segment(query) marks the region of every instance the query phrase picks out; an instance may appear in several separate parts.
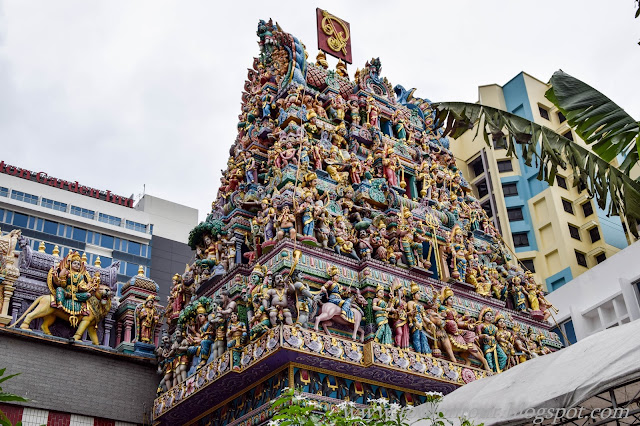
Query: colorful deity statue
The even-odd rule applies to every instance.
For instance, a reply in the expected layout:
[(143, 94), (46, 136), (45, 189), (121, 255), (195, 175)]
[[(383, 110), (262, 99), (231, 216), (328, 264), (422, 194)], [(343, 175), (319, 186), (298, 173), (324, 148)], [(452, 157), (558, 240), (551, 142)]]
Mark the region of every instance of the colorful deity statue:
[(451, 254), (451, 275), (454, 279), (462, 281), (466, 280), (467, 258), (467, 251), (464, 242), (462, 229), (456, 224), (452, 229), (449, 245), (449, 249)]
[(395, 154), (394, 148), (388, 145), (383, 151), (382, 161), (383, 171), (384, 175), (388, 182), (390, 186), (398, 186), (398, 178), (396, 172), (401, 166), (397, 154)]
[(190, 345), (188, 349), (188, 354), (192, 356), (197, 356), (201, 358), (197, 368), (201, 368), (207, 363), (213, 345), (215, 341), (215, 328), (217, 320), (222, 318), (220, 316), (216, 317), (215, 314), (217, 310), (217, 304), (214, 304), (213, 309), (214, 313), (208, 314), (206, 307), (199, 303), (196, 309), (196, 315), (195, 324), (190, 327), (193, 334), (190, 339)]
[(442, 304), (439, 308), (444, 319), (444, 329), (447, 337), (440, 340), (442, 347), (446, 352), (450, 360), (456, 362), (454, 352), (460, 353), (462, 357), (466, 360), (467, 365), (470, 365), (469, 356), (473, 356), (481, 361), (485, 369), (489, 370), (490, 368), (482, 352), (475, 343), (476, 339), (476, 334), (471, 329), (473, 325), (467, 316), (459, 314), (453, 306), (453, 301), (454, 292), (448, 287), (444, 287), (440, 298)]
[(393, 325), (395, 344), (398, 348), (405, 349), (410, 346), (410, 334), (408, 320), (408, 306), (404, 299), (404, 288), (398, 279), (392, 286), (391, 289), (392, 296), (391, 297), (390, 304), (393, 308), (393, 315), (394, 321)]
[(180, 312), (189, 300), (191, 295), (188, 292), (188, 290), (184, 283), (182, 276), (176, 273), (172, 279), (173, 284), (168, 299), (168, 305), (166, 314), (168, 318), (177, 319)]
[(273, 327), (280, 323), (284, 323), (291, 326), (293, 324), (291, 311), (288, 307), (288, 289), (285, 282), (285, 278), (281, 273), (275, 276), (273, 288), (268, 289), (266, 293), (266, 297), (263, 301), (263, 306), (268, 309), (270, 322)]
[(384, 288), (381, 284), (376, 289), (376, 298), (373, 299), (372, 305), (372, 309), (374, 312), (377, 329), (375, 337), (375, 342), (387, 345), (392, 345), (393, 343), (392, 332), (389, 323), (389, 314), (394, 310), (385, 299), (384, 294)]
[(492, 308), (486, 307), (480, 311), (478, 318), (479, 324), (477, 328), (484, 356), (492, 371), (497, 372), (503, 371), (507, 365), (507, 357), (501, 345), (498, 344), (497, 338), (498, 328), (494, 323), (495, 316)]
[[(252, 299), (252, 304), (253, 308), (252, 317), (250, 321), (250, 337), (252, 341), (263, 335), (271, 325), (269, 314), (268, 297), (268, 292), (273, 286), (273, 275), (272, 271), (268, 270), (265, 272), (266, 267), (262, 269), (264, 277), (261, 283), (252, 284), (250, 291)], [(252, 282), (256, 280), (255, 276)]]
[(394, 127), (395, 133), (398, 139), (403, 141), (407, 141), (407, 130), (405, 124), (405, 119), (401, 110), (396, 110), (392, 116), (392, 120)]
[(140, 342), (149, 344), (154, 343), (154, 336), (156, 327), (160, 318), (158, 310), (155, 304), (156, 299), (155, 295), (149, 295), (145, 301), (145, 302), (137, 306), (135, 311), (136, 323), (136, 340)]
[(292, 239), (296, 238), (295, 220), (295, 216), (290, 211), (289, 207), (285, 205), (282, 209), (282, 214), (278, 217), (277, 222), (279, 225), (279, 229), (277, 233), (277, 239), (282, 240), (286, 236)]
[(319, 294), (313, 294), (310, 289), (308, 284), (304, 283), (300, 278), (299, 270), (293, 270), (290, 277), (289, 289), (291, 293), (295, 294), (296, 301), (297, 315), (295, 325), (299, 327), (303, 327), (307, 324), (312, 307), (312, 305), (316, 303), (320, 296)]
[(315, 220), (314, 213), (315, 205), (312, 192), (310, 191), (305, 191), (304, 196), (304, 201), (298, 206), (297, 212), (301, 215), (302, 229), (302, 234), (306, 237), (314, 237), (315, 225)]
[(271, 205), (271, 199), (266, 198), (261, 201), (261, 209), (257, 215), (257, 221), (258, 225), (262, 227), (264, 235), (264, 241), (269, 241), (273, 240), (276, 234), (275, 231), (275, 226), (276, 210)]
[(368, 97), (366, 101), (366, 121), (368, 125), (375, 128), (379, 127), (378, 118), (380, 110), (375, 101), (374, 97)]
[(227, 345), (230, 348), (237, 348), (242, 346), (247, 336), (247, 329), (245, 323), (240, 321), (239, 322), (238, 313), (234, 311), (231, 313), (226, 333)]
[(416, 352), (423, 353), (432, 353), (427, 336), (427, 330), (431, 331), (432, 336), (435, 336), (435, 326), (431, 321), (425, 310), (424, 306), (420, 302), (421, 289), (417, 283), (411, 281), (411, 292), (412, 298), (407, 304), (409, 323), (411, 334), (413, 348)]
[(514, 276), (511, 281), (510, 291), (512, 295), (514, 306), (517, 311), (525, 312), (527, 309), (525, 292), (521, 284), (521, 280), (518, 276)]
[(172, 350), (174, 354), (173, 367), (173, 386), (183, 382), (187, 379), (187, 374), (191, 361), (189, 355), (189, 342), (186, 335), (180, 327), (177, 327), (173, 337)]
[(507, 357), (506, 368), (510, 368), (516, 364), (514, 344), (514, 338), (511, 332), (507, 328), (506, 320), (503, 315), (499, 313), (495, 317), (495, 323), (498, 329), (496, 335), (496, 339), (502, 350)]
[(346, 320), (353, 323), (353, 313), (351, 309), (351, 302), (350, 298), (344, 299), (343, 294), (344, 291), (342, 285), (338, 283), (339, 277), (339, 270), (335, 265), (327, 266), (327, 273), (330, 279), (322, 286), (321, 291), (327, 295), (328, 302), (336, 305), (341, 308), (341, 316)]
[(162, 377), (157, 389), (157, 393), (158, 395), (168, 390), (173, 385), (173, 352), (171, 348), (171, 339), (166, 333), (162, 336), (160, 344), (155, 351), (158, 368), (158, 372)]
[[(87, 271), (85, 263), (78, 252), (70, 252), (56, 269), (52, 269), (49, 274), (52, 282), (55, 287), (55, 301), (52, 301), (51, 306), (61, 309), (73, 317), (89, 315), (86, 303), (95, 289), (93, 279)], [(72, 325), (76, 327), (77, 323)]]

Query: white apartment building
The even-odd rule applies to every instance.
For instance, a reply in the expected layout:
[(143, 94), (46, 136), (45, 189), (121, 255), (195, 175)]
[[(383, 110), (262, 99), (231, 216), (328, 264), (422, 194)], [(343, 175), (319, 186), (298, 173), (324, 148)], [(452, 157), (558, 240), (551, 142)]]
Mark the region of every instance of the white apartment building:
[(145, 194), (135, 205), (133, 198), (116, 195), (107, 190), (99, 190), (85, 186), (75, 180), (71, 181), (49, 176), (44, 172), (31, 171), (1, 161), (0, 166), (0, 228), (5, 233), (17, 228), (30, 239), (33, 247), (36, 251), (43, 241), (46, 253), (52, 253), (54, 246), (58, 246), (62, 257), (72, 249), (86, 254), (88, 261), (93, 264), (98, 256), (104, 268), (116, 260), (120, 260), (119, 281), (137, 274), (139, 266), (143, 266), (146, 274), (160, 284), (161, 297), (169, 291), (162, 282), (169, 283), (172, 273), (182, 272), (192, 256), (190, 248), (186, 244), (189, 232), (198, 222), (198, 210)]

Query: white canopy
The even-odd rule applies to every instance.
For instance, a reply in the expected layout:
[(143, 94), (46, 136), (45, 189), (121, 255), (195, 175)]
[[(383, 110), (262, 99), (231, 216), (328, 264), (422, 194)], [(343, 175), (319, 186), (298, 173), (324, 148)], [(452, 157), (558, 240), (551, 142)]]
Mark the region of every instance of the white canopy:
[[(638, 404), (625, 404), (637, 397), (640, 390), (640, 320), (597, 333), (555, 353), (532, 359), (497, 375), (468, 384), (445, 396), (437, 408), (451, 421), (463, 415), (476, 423), (483, 422), (487, 425), (514, 425), (534, 423), (534, 418), (539, 417), (538, 424), (543, 420), (538, 416), (553, 416), (544, 423), (551, 424), (555, 417), (557, 425), (577, 418), (579, 414), (583, 419), (595, 408), (598, 415), (592, 418), (598, 422), (607, 417), (606, 407), (629, 408), (632, 416)], [(428, 412), (428, 404), (415, 408), (411, 419), (423, 418)], [(633, 418), (620, 420), (620, 424), (635, 424)], [(420, 421), (417, 425), (428, 423)]]

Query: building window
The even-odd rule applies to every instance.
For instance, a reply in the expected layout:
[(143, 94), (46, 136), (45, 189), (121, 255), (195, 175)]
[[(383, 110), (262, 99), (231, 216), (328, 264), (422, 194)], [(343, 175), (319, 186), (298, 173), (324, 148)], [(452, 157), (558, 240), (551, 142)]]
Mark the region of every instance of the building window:
[(99, 245), (104, 248), (110, 249), (114, 249), (114, 237), (109, 235), (103, 234), (101, 236), (100, 243)]
[(44, 198), (42, 198), (41, 203), (42, 206), (48, 208), (56, 210), (63, 212), (66, 212), (67, 208), (67, 204), (57, 201)]
[(576, 258), (578, 265), (585, 267), (587, 267), (587, 263), (585, 254), (576, 250), (575, 251)]
[(592, 205), (590, 201), (588, 201), (584, 203), (583, 202), (582, 207), (585, 218), (593, 214), (593, 209)]
[(506, 138), (503, 136), (499, 137), (501, 138), (493, 139), (493, 145), (494, 149), (507, 149), (507, 145)]
[[(572, 320), (568, 320), (568, 321), (561, 323), (560, 326), (569, 341), (570, 344), (576, 344), (577, 340)], [(564, 337), (562, 333), (557, 333), (565, 346), (567, 345), (565, 341)], [(556, 329), (551, 330), (555, 331)]]
[(513, 171), (513, 167), (512, 163), (510, 159), (506, 159), (504, 160), (498, 160), (497, 163), (499, 172), (508, 172)]
[(121, 226), (122, 222), (121, 218), (102, 213), (99, 213), (99, 215), (98, 220), (105, 223), (111, 224), (117, 226)]
[(601, 238), (597, 225), (592, 228), (588, 230), (591, 240), (591, 242), (594, 243), (600, 240)]
[(127, 253), (140, 256), (141, 254), (141, 245), (142, 244), (131, 241), (129, 241), (127, 247)]
[(132, 221), (126, 220), (126, 228), (141, 232), (146, 233), (147, 227), (146, 225)]
[(574, 214), (573, 206), (571, 202), (565, 199), (562, 199), (563, 208), (565, 212), (572, 214)]
[(519, 221), (524, 220), (522, 209), (521, 207), (514, 207), (510, 208), (507, 208), (508, 217), (509, 221)]
[(597, 263), (599, 264), (605, 261), (606, 259), (606, 255), (603, 251), (603, 253), (601, 253), (595, 257)]
[(8, 188), (2, 187), (0, 187), (0, 196), (7, 197), (8, 197), (9, 192)]
[(14, 211), (12, 224), (18, 227), (25, 228), (27, 228), (29, 216), (19, 213), (15, 212)]
[(73, 228), (72, 239), (73, 239), (80, 242), (86, 242), (87, 236), (87, 231), (81, 228), (77, 228), (75, 227)]
[(569, 224), (568, 225), (571, 237), (577, 240), (581, 240), (579, 230), (576, 226)]
[(480, 180), (476, 185), (477, 190), (478, 194), (478, 199), (481, 199), (485, 197), (489, 193), (487, 184), (485, 180)]
[(549, 115), (549, 111), (545, 108), (539, 105), (538, 106), (539, 112), (541, 117), (547, 120), (550, 120)]
[(476, 159), (469, 163), (469, 165), (473, 171), (474, 172), (474, 176), (479, 176), (484, 173), (484, 168), (481, 157), (476, 158)]
[(525, 268), (533, 273), (536, 273), (533, 259), (525, 259), (520, 261)]
[(488, 200), (481, 205), (482, 209), (486, 212), (488, 218), (494, 217), (493, 216), (493, 212), (490, 201)]
[(524, 233), (514, 233), (512, 234), (514, 243), (514, 247), (524, 247), (529, 246), (529, 244), (528, 237), (526, 232), (522, 232)]
[(70, 213), (76, 215), (90, 219), (94, 219), (95, 217), (95, 212), (92, 210), (87, 209), (71, 205)]
[(502, 185), (503, 191), (503, 193), (505, 197), (510, 196), (517, 196), (518, 194), (517, 184), (515, 183), (507, 183)]
[(20, 201), (36, 205), (38, 204), (38, 197), (34, 195), (26, 193), (19, 191), (12, 190), (11, 194), (11, 198)]
[(58, 227), (58, 223), (54, 221), (45, 220), (44, 223), (44, 227), (43, 232), (53, 235), (57, 234)]
[(556, 182), (558, 186), (564, 189), (567, 189), (567, 185), (566, 180), (565, 178), (559, 175), (556, 175)]
[(569, 130), (563, 134), (562, 135), (562, 136), (571, 141), (574, 141), (573, 135), (571, 130)]
[(566, 117), (560, 112), (557, 113), (559, 122), (561, 124), (566, 121)]

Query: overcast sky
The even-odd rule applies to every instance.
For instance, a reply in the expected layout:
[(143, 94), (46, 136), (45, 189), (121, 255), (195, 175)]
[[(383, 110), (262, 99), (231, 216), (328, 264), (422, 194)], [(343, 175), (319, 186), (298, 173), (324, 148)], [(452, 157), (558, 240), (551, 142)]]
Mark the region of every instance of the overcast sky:
[(225, 167), (229, 148), (236, 136), (241, 90), (253, 57), (258, 55), (256, 29), (258, 20), (271, 18), (306, 44), (312, 62), (316, 57), (315, 7), (323, 8), (351, 23), (354, 64), (348, 68), (351, 75), (371, 57), (381, 57), (383, 74), (393, 84), (419, 88), (416, 95), (436, 101), (477, 101), (477, 86), (494, 83), (502, 85), (523, 70), (545, 82), (559, 68), (605, 93), (634, 117), (640, 120), (640, 19), (634, 20), (634, 0), (586, 1), (393, 1), (330, 1), (310, 2), (226, 1), (223, 6), (213, 1), (52, 1), (0, 0), (0, 159), (14, 165), (124, 195), (140, 194), (146, 184), (146, 193), (197, 208), (202, 220), (208, 212), (218, 187), (221, 169)]

